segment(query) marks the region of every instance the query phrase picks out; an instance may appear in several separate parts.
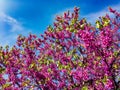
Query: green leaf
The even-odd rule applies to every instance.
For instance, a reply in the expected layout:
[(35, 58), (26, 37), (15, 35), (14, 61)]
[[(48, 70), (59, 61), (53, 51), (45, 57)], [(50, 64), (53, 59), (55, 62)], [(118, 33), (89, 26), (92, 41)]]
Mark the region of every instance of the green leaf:
[(81, 67), (83, 64), (84, 63), (80, 62), (77, 64)]
[(70, 25), (74, 25), (76, 21), (75, 19), (72, 19)]
[(35, 65), (35, 63), (31, 63), (33, 64), (30, 64), (29, 68), (33, 68)]
[(3, 88), (6, 88), (10, 86), (11, 85), (7, 83), (3, 85)]
[(73, 57), (74, 59), (78, 59), (80, 57), (76, 54), (74, 54)]
[(55, 31), (54, 30), (50, 24), (48, 27), (48, 31), (51, 32)]
[(112, 54), (116, 57), (118, 56), (118, 51), (116, 51)]
[(58, 68), (60, 69), (58, 70), (62, 70), (63, 68), (62, 64), (60, 64)]
[(8, 55), (5, 55), (5, 59), (9, 58), (8, 57)]
[(83, 30), (85, 26), (85, 24), (81, 24), (83, 25), (80, 25), (80, 28)]
[(105, 76), (104, 77), (102, 80), (103, 83), (105, 84), (107, 80), (107, 78), (109, 77)]
[(72, 51), (71, 51), (67, 53), (67, 57), (68, 56), (72, 55)]
[(0, 75), (5, 69), (4, 68), (0, 68)]
[(86, 86), (82, 87), (82, 90), (88, 90), (88, 88), (89, 87)]
[(113, 66), (116, 70), (118, 68), (117, 64), (114, 64)]
[(51, 68), (47, 68), (49, 69), (46, 71), (51, 72), (52, 71)]
[(97, 60), (101, 60), (101, 57), (99, 56), (98, 55)]
[(110, 20), (108, 18), (104, 17), (102, 17), (102, 22), (103, 20), (104, 24), (103, 26), (108, 26), (110, 24)]
[(96, 23), (96, 28), (101, 29), (102, 27), (102, 23), (101, 25), (100, 21), (97, 20)]

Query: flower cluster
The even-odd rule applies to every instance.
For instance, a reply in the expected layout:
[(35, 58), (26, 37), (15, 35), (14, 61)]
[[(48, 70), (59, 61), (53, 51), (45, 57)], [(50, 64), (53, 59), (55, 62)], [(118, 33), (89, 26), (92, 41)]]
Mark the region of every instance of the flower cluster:
[(20, 35), (18, 36), (16, 44), (10, 49), (7, 45), (5, 48), (1, 47), (0, 50), (0, 89), (5, 90), (62, 90), (117, 90), (120, 86), (120, 13), (119, 13), (111, 8), (109, 8), (110, 12), (114, 14), (115, 17), (111, 17), (107, 14), (96, 21), (96, 26), (91, 25), (85, 18), (79, 20), (79, 8), (75, 7), (73, 13), (65, 12), (63, 16), (57, 16), (53, 26), (48, 26), (48, 27), (44, 34), (39, 37), (35, 35), (31, 34), (27, 37)]

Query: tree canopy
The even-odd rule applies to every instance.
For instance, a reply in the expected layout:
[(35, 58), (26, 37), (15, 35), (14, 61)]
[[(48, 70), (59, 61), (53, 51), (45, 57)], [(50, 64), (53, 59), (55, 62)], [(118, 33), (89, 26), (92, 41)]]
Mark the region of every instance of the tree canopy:
[(120, 13), (110, 7), (109, 10), (115, 16), (109, 16), (107, 13), (105, 16), (101, 16), (96, 22), (95, 25), (89, 24), (85, 18), (80, 19), (79, 14), (79, 8), (75, 7), (73, 12), (68, 12), (70, 11), (65, 12), (63, 16), (56, 16), (56, 20), (53, 26), (48, 26), (44, 34), (39, 37), (33, 34), (26, 36), (19, 35), (17, 39), (16, 44), (10, 49), (8, 45), (6, 48), (1, 47), (0, 50), (0, 89), (5, 90), (119, 90), (120, 88)]

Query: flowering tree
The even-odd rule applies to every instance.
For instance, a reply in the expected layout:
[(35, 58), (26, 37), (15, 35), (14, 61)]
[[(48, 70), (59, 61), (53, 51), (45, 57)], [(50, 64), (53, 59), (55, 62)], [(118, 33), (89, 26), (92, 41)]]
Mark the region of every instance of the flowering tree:
[(120, 88), (120, 30), (120, 13), (113, 9), (109, 8), (110, 12), (114, 14), (114, 17), (111, 17), (107, 14), (96, 21), (96, 26), (92, 26), (91, 24), (87, 22), (85, 18), (79, 20), (79, 8), (75, 8), (73, 13), (66, 12), (63, 16), (57, 16), (56, 21), (53, 26), (49, 26), (43, 35), (39, 38), (35, 35), (31, 34), (27, 37), (19, 35), (17, 40), (17, 44), (10, 49), (7, 45), (6, 48), (0, 48), (0, 88), (3, 90), (119, 90)]

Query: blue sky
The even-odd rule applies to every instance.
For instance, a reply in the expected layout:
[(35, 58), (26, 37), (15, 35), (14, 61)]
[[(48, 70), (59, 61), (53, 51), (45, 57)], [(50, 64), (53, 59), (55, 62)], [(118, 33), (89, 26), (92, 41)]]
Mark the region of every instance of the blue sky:
[(80, 7), (80, 16), (82, 17), (86, 17), (88, 21), (93, 23), (99, 16), (105, 15), (105, 13), (108, 13), (108, 6), (110, 6), (118, 10), (120, 10), (120, 0), (0, 0), (0, 45), (4, 45), (3, 46), (7, 44), (11, 45), (15, 44), (16, 39), (18, 35), (19, 34), (28, 35), (30, 31), (32, 33), (33, 33), (37, 35), (42, 34), (45, 30), (47, 26), (52, 24), (56, 15), (60, 15), (64, 12), (68, 10), (72, 11), (75, 6)]

